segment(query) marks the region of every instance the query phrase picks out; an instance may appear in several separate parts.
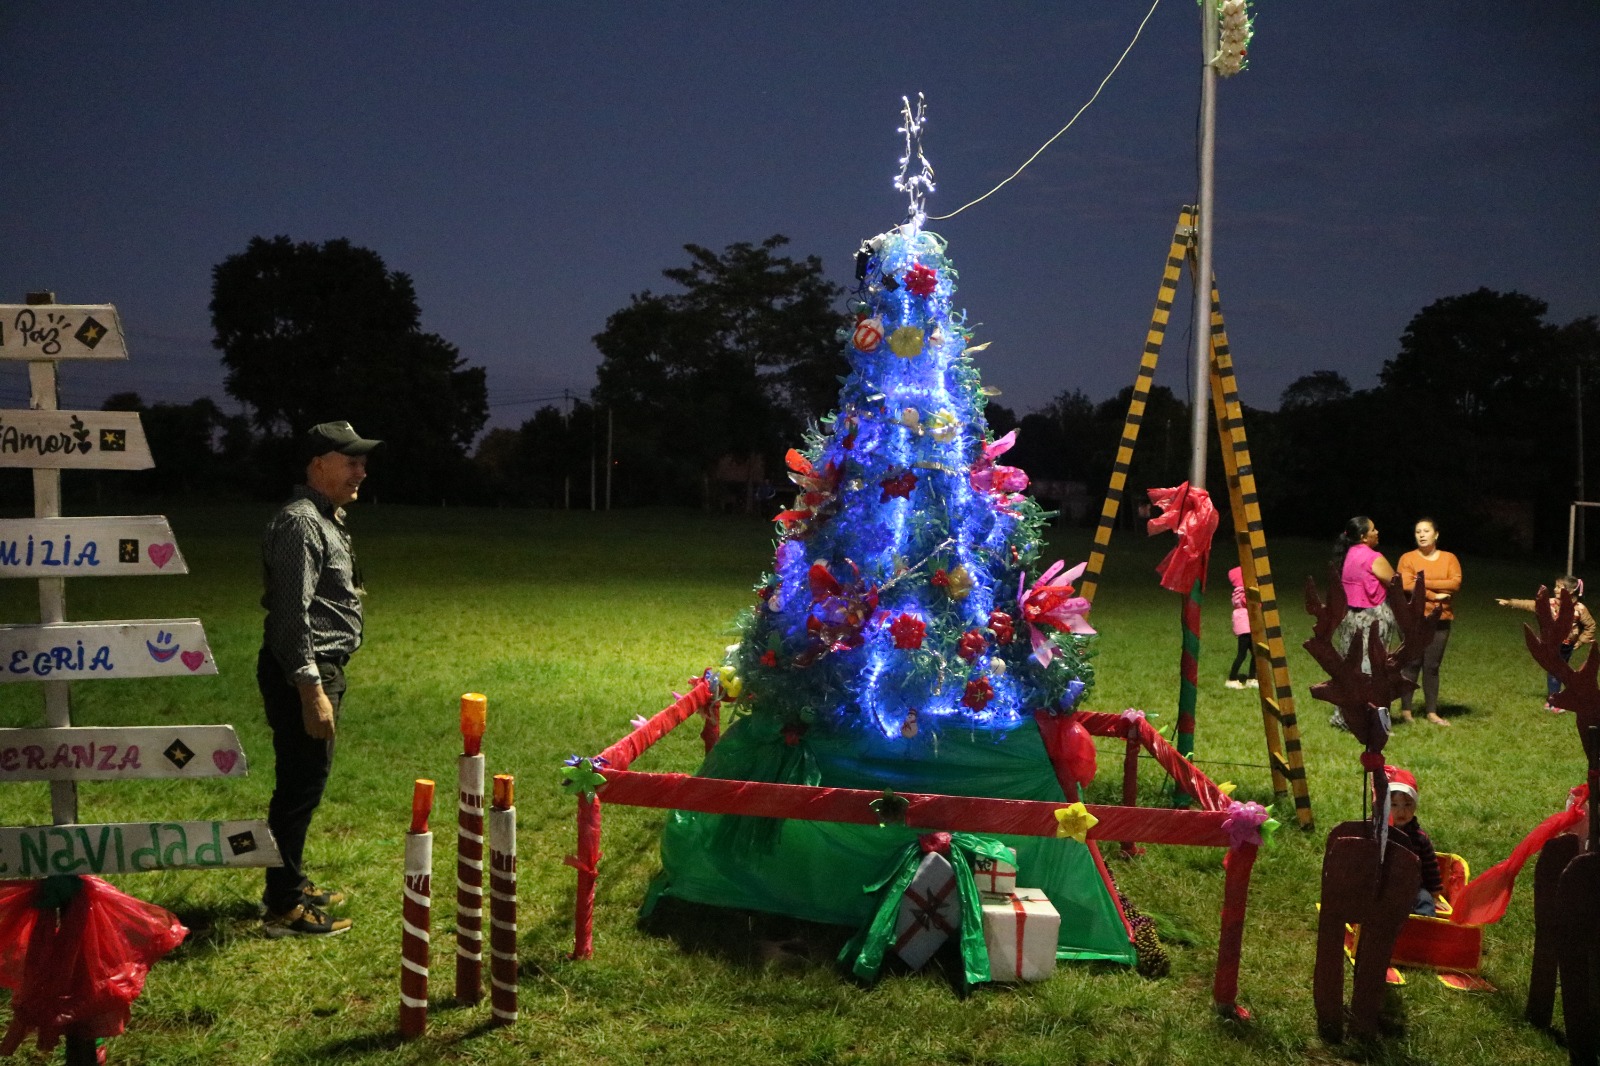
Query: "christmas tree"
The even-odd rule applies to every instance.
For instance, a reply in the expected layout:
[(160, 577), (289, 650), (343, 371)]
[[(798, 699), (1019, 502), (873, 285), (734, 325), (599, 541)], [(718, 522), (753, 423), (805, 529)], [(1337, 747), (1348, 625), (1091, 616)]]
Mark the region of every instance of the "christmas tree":
[[(1035, 713), (1071, 712), (1090, 684), (1088, 605), (1071, 586), (1082, 567), (1040, 566), (1041, 534), (1048, 515), (1025, 494), (1027, 475), (1001, 462), (1015, 434), (993, 440), (983, 414), (989, 391), (981, 385), (965, 315), (951, 307), (957, 276), (942, 238), (924, 229), (920, 195), (932, 185), (924, 161), (922, 174), (900, 179), (913, 198), (909, 221), (864, 243), (857, 257), (856, 322), (845, 341), (852, 372), (843, 381), (837, 408), (787, 460), (800, 494), (777, 518), (779, 537), (772, 572), (764, 576), (719, 675), (733, 721), (699, 772), (713, 778), (1066, 802), (1061, 769), (1052, 764)], [(860, 887), (881, 879), (884, 863), (916, 835), (914, 830), (674, 812), (663, 835), (663, 872), (652, 893), (855, 925), (872, 911)], [(1006, 838), (1017, 851), (1020, 883), (1045, 889), (1062, 914), (1062, 955), (1132, 962), (1129, 938), (1095, 849), (1064, 839)], [(908, 111), (906, 166), (920, 161), (920, 118)]]

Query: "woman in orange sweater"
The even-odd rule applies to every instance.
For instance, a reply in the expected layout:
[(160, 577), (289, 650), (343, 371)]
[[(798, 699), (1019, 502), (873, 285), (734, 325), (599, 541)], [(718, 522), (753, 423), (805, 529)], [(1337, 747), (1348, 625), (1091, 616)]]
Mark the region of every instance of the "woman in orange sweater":
[[(1461, 588), (1462, 572), (1459, 561), (1453, 553), (1439, 549), (1437, 525), (1431, 517), (1417, 519), (1414, 530), (1417, 549), (1403, 554), (1399, 561), (1398, 572), (1407, 591), (1414, 590), (1419, 572), (1424, 575), (1427, 601), (1425, 607), (1426, 615), (1435, 620), (1435, 633), (1420, 663), (1404, 667), (1403, 675), (1415, 682), (1420, 671), (1427, 721), (1444, 727), (1452, 724), (1438, 714), (1439, 669), (1449, 640), (1453, 618), (1453, 594)], [(1412, 721), (1411, 693), (1401, 698), (1402, 721)]]

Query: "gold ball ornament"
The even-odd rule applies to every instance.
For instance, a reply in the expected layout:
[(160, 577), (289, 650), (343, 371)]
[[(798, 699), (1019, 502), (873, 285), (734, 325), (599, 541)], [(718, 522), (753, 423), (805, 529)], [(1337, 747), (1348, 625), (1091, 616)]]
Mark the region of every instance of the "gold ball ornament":
[(888, 343), (891, 350), (896, 356), (909, 359), (918, 355), (923, 351), (924, 337), (924, 331), (919, 328), (910, 326), (904, 326), (896, 329), (890, 336)]

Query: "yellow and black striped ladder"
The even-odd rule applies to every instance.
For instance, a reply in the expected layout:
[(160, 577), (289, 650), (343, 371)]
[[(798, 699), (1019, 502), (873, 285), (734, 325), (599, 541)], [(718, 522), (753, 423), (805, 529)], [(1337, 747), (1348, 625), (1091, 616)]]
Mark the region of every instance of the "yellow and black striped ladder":
[(1132, 394), (1094, 542), (1080, 587), (1080, 595), (1092, 602), (1103, 570), (1106, 553), (1124, 495), (1128, 474), (1175, 297), (1177, 285), (1194, 241), (1194, 208), (1184, 207), (1174, 232)]
[[(1213, 284), (1211, 310), (1211, 389), (1251, 619), (1253, 656), (1275, 795), (1282, 798), (1292, 793), (1300, 827), (1310, 829), (1313, 823), (1278, 607), (1254, 477), (1218, 295)], [(1194, 268), (1195, 208), (1183, 207), (1173, 236), (1100, 519), (1081, 587), (1081, 594), (1092, 602), (1103, 570), (1107, 549), (1125, 493), (1128, 474), (1184, 263)]]
[(1213, 280), (1210, 293), (1210, 385), (1234, 523), (1235, 536), (1251, 620), (1253, 656), (1275, 796), (1292, 793), (1297, 821), (1304, 829), (1312, 829), (1313, 821), (1277, 597), (1266, 541), (1256, 484), (1218, 292)]

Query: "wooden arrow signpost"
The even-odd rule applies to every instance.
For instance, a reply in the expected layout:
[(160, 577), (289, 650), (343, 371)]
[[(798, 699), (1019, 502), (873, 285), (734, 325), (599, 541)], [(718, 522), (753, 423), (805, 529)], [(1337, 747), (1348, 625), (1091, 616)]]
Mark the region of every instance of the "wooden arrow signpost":
[(73, 727), (69, 683), (89, 680), (210, 675), (218, 670), (198, 618), (68, 622), (65, 617), (65, 577), (187, 574), (188, 570), (166, 518), (159, 516), (60, 518), (60, 469), (144, 469), (154, 465), (136, 412), (58, 411), (55, 361), (127, 359), (120, 317), (112, 305), (57, 305), (45, 294), (34, 294), (26, 305), (0, 305), (0, 359), (29, 361), (30, 410), (0, 410), (0, 466), (33, 469), (35, 518), (0, 520), (0, 577), (37, 579), (40, 591), (39, 623), (0, 625), (0, 683), (34, 682), (45, 692), (45, 722), (42, 728), (0, 729), (0, 782), (50, 782), (54, 826), (0, 827), (0, 878), (276, 865), (282, 860), (264, 821), (170, 821), (77, 825), (77, 781), (239, 777), (248, 765), (232, 726)]
[(159, 516), (130, 516), (120, 517), (0, 520), (0, 577), (35, 578), (82, 576), (125, 576), (155, 574), (188, 574), (187, 564), (177, 546), (166, 517)]

